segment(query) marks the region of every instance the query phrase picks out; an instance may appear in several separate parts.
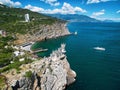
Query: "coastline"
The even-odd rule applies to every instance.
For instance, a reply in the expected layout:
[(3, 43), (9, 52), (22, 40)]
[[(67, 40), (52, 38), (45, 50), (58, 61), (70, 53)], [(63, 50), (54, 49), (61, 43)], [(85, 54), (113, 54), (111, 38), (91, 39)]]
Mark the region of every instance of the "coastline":
[[(52, 71), (56, 70), (56, 69), (62, 73), (63, 73), (63, 76), (61, 77), (59, 77), (59, 74), (58, 72), (54, 72), (58, 77), (59, 78), (61, 79), (55, 82), (59, 82), (60, 83), (60, 87), (62, 88), (61, 90), (65, 89), (66, 87), (66, 85), (70, 85), (71, 83), (75, 82), (76, 73), (72, 70), (71, 71), (70, 66), (68, 62), (66, 57), (65, 52), (60, 51), (63, 49), (65, 49), (65, 46), (64, 45), (60, 45), (62, 46), (57, 50), (52, 52), (54, 53), (50, 54), (50, 57), (44, 58), (41, 59), (41, 60), (33, 58), (33, 60), (39, 60), (37, 61), (33, 61), (33, 63), (22, 65), (19, 67), (23, 69), (24, 70), (22, 71), (20, 70), (18, 75), (16, 72), (16, 70), (12, 69), (7, 73), (2, 73), (7, 79), (7, 83), (9, 87), (6, 88), (11, 88), (12, 86), (12, 89), (16, 88), (17, 82), (18, 80), (20, 82), (20, 83), (19, 84), (20, 86), (21, 80), (25, 79), (24, 78), (28, 80), (27, 82), (25, 80), (24, 83), (27, 83), (29, 82), (29, 79), (31, 82), (31, 79), (26, 78), (24, 77), (26, 72), (31, 71), (33, 76), (34, 76), (35, 72), (38, 73), (35, 69), (35, 68), (33, 68), (25, 70), (23, 68), (26, 66), (26, 69), (30, 64), (31, 66), (29, 67), (32, 67), (35, 63), (39, 66), (41, 64), (47, 63), (46, 64), (48, 65), (53, 63), (53, 67), (52, 65), (49, 69), (50, 73), (52, 68)], [(30, 42), (22, 44), (17, 47), (18, 46), (13, 46), (11, 47), (17, 50), (20, 50), (19, 53), (28, 52), (32, 54), (33, 50), (31, 48), (35, 43), (37, 41), (33, 41), (35, 42), (29, 40)], [(64, 24), (60, 25), (63, 26), (61, 25), (65, 26), (63, 28), (63, 32), (62, 32), (59, 34), (52, 37), (49, 37), (45, 40), (48, 40), (54, 38), (62, 37), (68, 35), (70, 35), (71, 34), (66, 26), (68, 24), (66, 23)], [(48, 73), (48, 66), (45, 66), (43, 71), (43, 75), (41, 76), (40, 74), (40, 77), (49, 77), (49, 74), (48, 76), (44, 75), (45, 72)], [(49, 90), (47, 89), (44, 88), (48, 88), (53, 88), (48, 86), (45, 85), (44, 87), (42, 86), (37, 88), (43, 88), (45, 89), (42, 90)], [(56, 83), (55, 83), (52, 85), (56, 84), (55, 85), (55, 90), (58, 90), (57, 87), (58, 87)], [(25, 58), (23, 58), (19, 59), (20, 62), (25, 60), (23, 59)], [(36, 69), (41, 69), (41, 67), (37, 67)], [(45, 82), (43, 83), (40, 81), (44, 86)], [(12, 75), (11, 77), (11, 73), (15, 73)], [(33, 88), (34, 88), (32, 84), (31, 88)], [(53, 79), (57, 80), (58, 79), (53, 78)], [(48, 80), (48, 84), (49, 82), (51, 80)], [(56, 68), (56, 64), (58, 65)], [(22, 87), (20, 88), (24, 88), (26, 87)], [(36, 77), (35, 75), (34, 79)], [(30, 88), (28, 87), (27, 87), (25, 88)], [(60, 62), (60, 67), (59, 65)], [(61, 80), (63, 81), (58, 81)], [(64, 51), (66, 50), (62, 50)], [(12, 63), (14, 63), (13, 61)], [(33, 90), (35, 89), (31, 89)], [(54, 90), (54, 89), (51, 89), (53, 90)], [(31, 58), (32, 60), (32, 57)], [(50, 74), (51, 76), (51, 73)], [(31, 77), (32, 79), (32, 76)]]
[[(34, 56), (36, 52), (41, 51), (45, 51), (48, 49), (44, 50), (43, 49), (36, 51), (32, 50), (31, 48), (33, 44), (38, 41), (46, 40), (54, 38), (62, 37), (63, 36), (69, 35), (71, 34), (68, 29), (67, 27), (66, 29), (67, 24), (66, 21), (54, 18), (48, 17), (39, 13), (34, 12), (24, 9), (20, 9), (24, 12), (21, 13), (16, 7), (15, 10), (16, 11), (11, 13), (7, 16), (16, 16), (20, 15), (20, 17), (15, 17), (15, 22), (14, 20), (12, 21), (11, 17), (7, 17), (8, 19), (7, 21), (3, 19), (3, 22), (5, 22), (3, 26), (5, 26), (1, 32), (4, 31), (5, 35), (2, 36), (7, 38), (9, 37), (10, 40), (6, 40), (6, 46), (3, 45), (2, 49), (3, 51), (2, 52), (6, 51), (3, 55), (7, 55), (7, 50), (10, 50), (9, 54), (10, 54), (7, 59), (5, 58), (8, 61), (6, 65), (4, 58), (4, 65), (0, 69), (0, 75), (4, 75), (3, 76), (5, 79), (5, 83), (8, 87), (4, 89), (16, 90), (19, 89), (23, 90), (27, 89), (28, 90), (38, 90), (42, 88), (42, 90), (49, 90), (50, 87), (53, 90), (61, 90), (65, 89), (66, 85), (75, 81), (76, 74), (72, 71), (69, 64), (67, 60), (67, 56), (65, 54), (65, 49), (64, 51), (65, 45), (63, 44), (62, 43), (61, 47), (51, 53), (49, 57), (39, 58), (38, 58)], [(6, 15), (6, 9), (11, 12), (14, 8), (8, 7), (5, 5), (1, 5), (1, 8), (4, 12), (0, 15)], [(24, 16), (28, 11), (31, 15), (30, 20), (26, 21), (26, 16), (25, 19), (26, 23), (25, 21), (24, 23)], [(35, 16), (32, 20), (32, 16)], [(20, 12), (19, 14), (15, 12), (19, 12)], [(27, 14), (28, 16), (29, 18), (29, 14)], [(3, 38), (3, 42), (4, 44), (4, 40)], [(9, 25), (8, 22), (8, 21), (9, 21)]]
[[(69, 85), (74, 82), (75, 82), (76, 73), (72, 70), (71, 71), (70, 65), (67, 60), (67, 57), (63, 51), (65, 51), (65, 44), (62, 44), (60, 48), (58, 48), (58, 50), (53, 51), (52, 54), (51, 53), (49, 57), (44, 57), (43, 59), (35, 61), (34, 62), (29, 64), (25, 64), (19, 67), (22, 69), (20, 70), (18, 74), (14, 69), (10, 71), (8, 72), (10, 73), (3, 73), (3, 75), (5, 75), (7, 79), (7, 84), (10, 86), (7, 88), (11, 89), (9, 88), (15, 89), (20, 88), (18, 89), (24, 90), (26, 88), (30, 90), (37, 90), (32, 88), (36, 88), (34, 87), (39, 88), (41, 88), (43, 90), (49, 90), (51, 87), (51, 90), (61, 90), (65, 89), (67, 85)], [(29, 78), (25, 77), (26, 73), (27, 72), (31, 72), (31, 76), (30, 74)], [(41, 83), (41, 85), (40, 87), (37, 83)], [(41, 78), (40, 81), (37, 77)], [(61, 89), (57, 89), (60, 87), (61, 87)], [(28, 86), (30, 87), (25, 87)], [(12, 74), (13, 73), (15, 74)], [(36, 81), (37, 79), (37, 82)]]
[[(26, 48), (23, 48), (23, 45), (27, 43), (25, 43), (20, 45), (21, 50), (23, 50), (32, 52), (32, 51), (31, 47), (37, 42), (39, 42), (51, 39), (55, 38), (56, 39), (60, 37), (71, 35), (74, 33), (70, 33), (70, 32), (67, 27), (68, 22), (67, 21), (64, 25), (64, 29), (62, 29), (66, 32), (52, 37), (48, 37), (47, 39), (44, 39), (36, 41), (37, 40), (28, 42), (28, 44), (31, 43), (31, 45), (27, 45)], [(27, 47), (28, 47), (28, 48), (27, 49)]]
[(31, 34), (30, 35), (28, 31), (28, 33), (24, 35), (18, 34), (16, 35), (18, 39), (19, 40), (14, 41), (14, 45), (15, 43), (17, 45), (18, 43), (18, 45), (23, 44), (27, 42), (34, 42), (41, 41), (53, 38), (55, 38), (63, 36), (70, 35), (71, 34), (66, 26), (67, 24), (67, 22), (57, 22), (51, 25), (40, 25), (39, 28), (35, 28), (37, 29), (36, 32), (35, 32)]

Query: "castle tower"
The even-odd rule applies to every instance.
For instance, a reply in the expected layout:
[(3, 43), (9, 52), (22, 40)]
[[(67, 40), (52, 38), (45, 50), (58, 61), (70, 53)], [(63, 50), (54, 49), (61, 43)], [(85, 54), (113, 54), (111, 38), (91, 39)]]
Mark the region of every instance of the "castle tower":
[(61, 44), (62, 53), (66, 53), (66, 52), (65, 48), (66, 44)]

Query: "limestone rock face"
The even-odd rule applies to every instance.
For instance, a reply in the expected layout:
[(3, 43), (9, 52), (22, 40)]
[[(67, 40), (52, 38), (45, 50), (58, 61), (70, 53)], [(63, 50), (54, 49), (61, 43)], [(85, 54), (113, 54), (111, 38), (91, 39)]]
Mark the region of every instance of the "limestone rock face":
[[(48, 57), (38, 61), (36, 61), (30, 64), (24, 65), (21, 66), (21, 70), (22, 69), (20, 74), (16, 74), (11, 76), (10, 75), (6, 76), (8, 79), (8, 84), (12, 89), (13, 90), (63, 90), (67, 87), (65, 86), (68, 85), (74, 82), (75, 81), (76, 73), (72, 70), (71, 69), (66, 57), (65, 52), (61, 52), (64, 51), (65, 51), (63, 47), (61, 47), (57, 50), (52, 52), (52, 54)], [(32, 73), (30, 77), (25, 77), (25, 72), (28, 72), (26, 71), (31, 71)], [(61, 46), (63, 46), (62, 44)], [(26, 69), (23, 69), (24, 68)]]
[(39, 41), (48, 39), (52, 38), (61, 37), (59, 36), (69, 35), (70, 33), (68, 29), (66, 27), (66, 23), (64, 22), (57, 22), (51, 25), (40, 25), (31, 29), (30, 29), (28, 33), (24, 35), (17, 34), (16, 37), (17, 35), (18, 40), (15, 41), (16, 44), (20, 44), (30, 41)]

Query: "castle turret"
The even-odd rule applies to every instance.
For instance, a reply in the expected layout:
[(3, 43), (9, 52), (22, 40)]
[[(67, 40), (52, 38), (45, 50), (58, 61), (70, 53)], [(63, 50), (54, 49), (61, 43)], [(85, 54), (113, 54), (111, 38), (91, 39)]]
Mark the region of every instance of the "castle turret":
[(66, 45), (65, 44), (61, 44), (62, 53), (66, 53), (65, 47)]

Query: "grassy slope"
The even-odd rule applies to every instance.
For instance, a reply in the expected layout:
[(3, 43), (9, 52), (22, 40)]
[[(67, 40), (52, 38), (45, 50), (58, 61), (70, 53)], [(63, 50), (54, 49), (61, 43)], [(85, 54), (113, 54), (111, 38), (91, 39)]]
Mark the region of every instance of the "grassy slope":
[[(38, 25), (42, 25), (51, 24), (57, 21), (61, 21), (59, 20), (58, 19), (43, 15), (44, 14), (38, 14), (40, 13), (30, 11), (30, 10), (18, 8), (11, 8), (7, 6), (3, 5), (0, 4), (0, 31), (1, 29), (7, 31), (7, 37), (4, 37), (0, 36), (0, 67), (2, 67), (8, 65), (7, 67), (3, 68), (2, 70), (5, 71), (10, 69), (11, 68), (16, 68), (17, 65), (12, 65), (16, 67), (11, 67), (11, 66), (7, 64), (11, 63), (9, 62), (13, 60), (13, 49), (10, 46), (11, 46), (13, 41), (14, 41), (13, 35), (15, 35), (17, 33), (21, 34), (25, 34), (29, 32), (28, 31), (32, 30), (32, 27), (34, 30), (34, 27)], [(27, 23), (26, 22), (22, 22), (25, 20), (24, 15), (27, 13), (29, 13), (31, 21)], [(5, 46), (9, 46), (10, 47), (6, 49)], [(34, 19), (34, 20), (31, 19), (35, 18)], [(22, 64), (21, 62), (20, 66)], [(1, 73), (1, 69), (0, 72)]]
[(1, 76), (0, 77), (0, 90), (3, 90), (3, 87), (6, 85), (5, 81), (5, 77)]
[[(38, 14), (40, 13), (30, 11), (30, 10), (18, 8), (11, 8), (7, 6), (3, 5), (0, 4), (0, 29), (6, 30), (7, 32), (12, 33), (17, 33), (24, 34), (28, 32), (30, 28), (36, 26), (40, 24), (51, 24), (58, 20), (58, 19), (53, 18), (48, 16), (42, 15), (44, 14)], [(24, 15), (27, 13), (29, 13), (31, 21), (32, 22), (27, 23), (23, 22), (22, 21), (26, 20), (24, 19)]]

